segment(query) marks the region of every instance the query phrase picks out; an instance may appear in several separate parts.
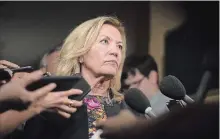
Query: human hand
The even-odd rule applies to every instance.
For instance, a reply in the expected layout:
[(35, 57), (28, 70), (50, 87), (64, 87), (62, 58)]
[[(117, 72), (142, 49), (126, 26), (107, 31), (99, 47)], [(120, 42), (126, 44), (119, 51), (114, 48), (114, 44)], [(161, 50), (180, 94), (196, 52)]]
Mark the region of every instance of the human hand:
[[(30, 91), (26, 90), (26, 86), (33, 82), (37, 81), (38, 80), (42, 77), (43, 73), (40, 71), (36, 71), (31, 73), (26, 76), (24, 76), (21, 78), (13, 78), (7, 83), (1, 86), (0, 91), (0, 100), (20, 100), (25, 103), (27, 102), (31, 102), (39, 97), (40, 97), (47, 94), (48, 93), (53, 90), (56, 86), (55, 84), (51, 85), (51, 84), (44, 87), (47, 87), (42, 90)], [(43, 91), (46, 89), (47, 92)]]
[(132, 114), (129, 110), (122, 110), (119, 114), (119, 115), (109, 118), (106, 120), (97, 121), (96, 126), (96, 127), (101, 129), (103, 130), (103, 134), (102, 132), (101, 137), (105, 137), (113, 135), (117, 135), (118, 133), (122, 132), (127, 128), (131, 127), (131, 126), (135, 125), (138, 120), (135, 116), (136, 115)]
[[(19, 68), (19, 66), (11, 62), (4, 60), (0, 60), (0, 69), (2, 69), (7, 70), (11, 77), (12, 75), (12, 70), (11, 72), (10, 68)], [(1, 85), (6, 83), (6, 80), (0, 80), (0, 85)]]
[(19, 66), (18, 65), (8, 61), (4, 60), (0, 60), (0, 68), (19, 68)]
[(70, 114), (73, 113), (77, 111), (77, 107), (83, 106), (82, 105), (82, 101), (71, 100), (67, 97), (73, 95), (78, 95), (82, 93), (82, 91), (77, 89), (72, 89), (68, 91), (66, 91), (52, 92), (41, 98), (33, 102), (32, 103), (29, 107), (29, 109), (33, 110), (38, 114), (42, 112), (43, 111), (57, 112), (57, 113), (66, 118), (68, 118), (72, 115)]

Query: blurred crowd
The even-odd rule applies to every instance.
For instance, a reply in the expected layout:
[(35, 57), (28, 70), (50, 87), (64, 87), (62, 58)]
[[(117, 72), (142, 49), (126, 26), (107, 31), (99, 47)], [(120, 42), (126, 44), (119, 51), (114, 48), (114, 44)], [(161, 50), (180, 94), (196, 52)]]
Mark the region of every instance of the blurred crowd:
[[(39, 63), (39, 69), (34, 69), (29, 71), (17, 70), (23, 68), (16, 64), (6, 60), (0, 60), (1, 79), (0, 94), (0, 138), (54, 138), (64, 139), (75, 138), (84, 138), (85, 133), (89, 135), (89, 138), (125, 139), (144, 138), (176, 138), (180, 139), (184, 138), (218, 138), (219, 126), (218, 112), (219, 90), (215, 89), (207, 90), (205, 97), (200, 103), (196, 103), (183, 107), (180, 103), (181, 100), (176, 100), (165, 95), (160, 89), (158, 66), (154, 59), (150, 54), (142, 55), (130, 55), (125, 58), (123, 45), (123, 30), (121, 30), (121, 25), (118, 20), (110, 17), (102, 17), (87, 21), (74, 30), (67, 38), (64, 43), (59, 44), (45, 54)], [(100, 74), (106, 75), (106, 79), (111, 78), (110, 82), (104, 83), (90, 92), (90, 96), (80, 101), (70, 99), (69, 96), (74, 95), (79, 95), (83, 93), (81, 90), (73, 88), (69, 90), (56, 92), (52, 91), (58, 86), (53, 82), (35, 90), (28, 90), (27, 86), (39, 80), (44, 77), (72, 76), (72, 73), (81, 73), (86, 80), (91, 84), (92, 80), (101, 79), (90, 77), (94, 75), (98, 76)], [(157, 118), (145, 118), (144, 114), (140, 114), (123, 102), (123, 104), (116, 100), (121, 97), (122, 103), (123, 97), (130, 88), (136, 88), (140, 90), (149, 101), (152, 109)], [(72, 119), (77, 127), (72, 126), (68, 129), (76, 130), (73, 137), (69, 130), (64, 132), (70, 136), (62, 135), (58, 135), (59, 130), (52, 130), (56, 125), (37, 125), (35, 124), (44, 121), (40, 114), (44, 112), (58, 114), (67, 119)], [(74, 120), (74, 114), (80, 112), (85, 105), (87, 106), (86, 112), (89, 120), (85, 123)], [(119, 80), (121, 85), (120, 89), (113, 85), (113, 79), (117, 80), (117, 72), (114, 71), (114, 67), (121, 72)], [(95, 93), (100, 94), (96, 98), (101, 100), (100, 104), (102, 104), (99, 109), (95, 109), (96, 99), (91, 98)], [(102, 95), (101, 91), (106, 89), (107, 84), (111, 84), (106, 90), (112, 89), (108, 94), (109, 96)], [(110, 66), (105, 68), (99, 63), (103, 58)], [(78, 125), (85, 124), (90, 126), (85, 128), (88, 132), (83, 133), (84, 129)], [(90, 38), (92, 33), (97, 35), (97, 41)], [(10, 77), (7, 79), (3, 79), (3, 74), (7, 73)], [(81, 45), (94, 45), (97, 47), (91, 47), (85, 48)], [(100, 136), (95, 137), (99, 130), (96, 129), (101, 129)], [(80, 63), (80, 70), (78, 70), (78, 66), (75, 62)], [(97, 115), (97, 113), (102, 113), (104, 108), (103, 116)], [(113, 90), (118, 88), (119, 94)], [(70, 68), (65, 72), (64, 67)], [(86, 104), (85, 100), (92, 101)], [(91, 23), (95, 28), (89, 27)], [(79, 37), (74, 37), (74, 35), (82, 35)], [(80, 30), (83, 26), (86, 30)], [(124, 56), (124, 65), (119, 63), (122, 63)], [(39, 129), (46, 130), (40, 132)], [(91, 29), (97, 30), (91, 32)], [(76, 40), (80, 38), (85, 40)], [(192, 96), (194, 100), (198, 99)], [(72, 61), (72, 65), (68, 63)], [(114, 110), (110, 109), (114, 106)], [(89, 109), (90, 106), (94, 108)], [(93, 43), (89, 42), (93, 40)]]

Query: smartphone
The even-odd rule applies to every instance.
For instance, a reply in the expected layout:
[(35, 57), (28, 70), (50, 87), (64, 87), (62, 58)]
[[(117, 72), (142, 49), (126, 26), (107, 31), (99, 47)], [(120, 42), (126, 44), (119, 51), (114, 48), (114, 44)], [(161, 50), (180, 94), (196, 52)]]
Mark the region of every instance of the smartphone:
[(32, 91), (33, 91), (42, 87), (50, 83), (56, 83), (56, 88), (51, 91), (55, 92), (60, 91), (64, 91), (72, 89), (79, 89), (83, 91), (84, 92), (80, 95), (73, 95), (68, 97), (71, 99), (80, 101), (90, 92), (91, 88), (90, 86), (84, 78), (80, 75), (75, 75), (73, 76), (53, 76), (43, 77), (39, 80), (38, 81), (31, 84), (27, 86), (27, 90)]
[(29, 73), (34, 71), (34, 69), (30, 66), (27, 66), (18, 68), (10, 69), (13, 73), (13, 74), (17, 72), (28, 72)]

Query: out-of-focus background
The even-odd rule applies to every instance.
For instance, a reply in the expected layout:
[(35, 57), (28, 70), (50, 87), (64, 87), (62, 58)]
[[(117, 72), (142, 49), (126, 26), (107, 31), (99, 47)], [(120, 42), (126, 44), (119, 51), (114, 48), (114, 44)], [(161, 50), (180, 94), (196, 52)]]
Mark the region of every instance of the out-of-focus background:
[(43, 55), (47, 51), (64, 40), (71, 30), (78, 25), (88, 19), (104, 15), (114, 15), (123, 21), (126, 28), (128, 49), (127, 55), (135, 54), (151, 54), (155, 59), (159, 67), (159, 75), (160, 79), (165, 76), (171, 74), (179, 78), (186, 88), (188, 94), (192, 94), (196, 91), (205, 69), (210, 68), (214, 69), (214, 75), (212, 81), (211, 88), (218, 88), (219, 82), (219, 23), (219, 5), (218, 1), (202, 2), (147, 2), (122, 2), (79, 2), (75, 1), (69, 2), (55, 2), (0, 2), (0, 59), (4, 59), (18, 64), (22, 66), (26, 66), (30, 65), (38, 69), (39, 62)]

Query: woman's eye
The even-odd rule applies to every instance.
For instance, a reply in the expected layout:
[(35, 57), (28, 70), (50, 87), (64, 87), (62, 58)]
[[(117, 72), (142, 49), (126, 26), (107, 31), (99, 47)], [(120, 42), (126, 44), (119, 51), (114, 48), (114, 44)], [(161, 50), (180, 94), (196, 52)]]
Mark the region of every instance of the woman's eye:
[(122, 45), (118, 45), (118, 48), (122, 50), (123, 46)]
[(109, 43), (107, 39), (106, 39), (99, 41), (103, 44), (108, 44)]

